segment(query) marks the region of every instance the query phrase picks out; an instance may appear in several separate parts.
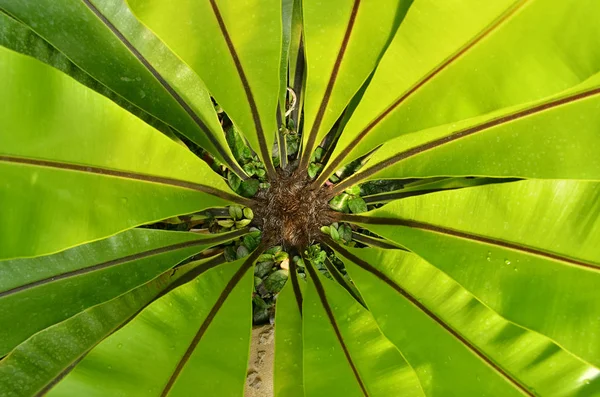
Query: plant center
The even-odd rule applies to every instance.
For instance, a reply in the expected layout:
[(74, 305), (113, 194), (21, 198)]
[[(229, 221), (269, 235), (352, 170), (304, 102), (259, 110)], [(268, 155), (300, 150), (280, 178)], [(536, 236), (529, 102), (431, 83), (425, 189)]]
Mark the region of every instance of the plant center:
[(276, 180), (270, 182), (270, 188), (259, 193), (256, 198), (257, 206), (253, 209), (255, 213), (255, 221), (257, 225), (263, 231), (263, 241), (271, 245), (282, 245), (286, 247), (304, 248), (314, 241), (321, 234), (320, 227), (329, 224), (333, 221), (326, 194), (326, 189), (320, 188), (312, 190), (309, 186), (311, 181), (307, 177), (306, 172), (296, 172), (289, 175), (280, 174)]

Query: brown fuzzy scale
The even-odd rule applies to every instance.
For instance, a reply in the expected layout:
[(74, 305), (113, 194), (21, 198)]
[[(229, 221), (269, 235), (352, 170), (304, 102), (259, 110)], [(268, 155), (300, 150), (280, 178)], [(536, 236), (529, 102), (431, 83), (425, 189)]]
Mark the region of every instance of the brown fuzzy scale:
[(328, 188), (310, 189), (311, 181), (305, 172), (295, 172), (288, 174), (283, 171), (279, 170), (276, 180), (270, 182), (270, 188), (259, 192), (255, 198), (256, 203), (253, 207), (254, 213), (254, 223), (263, 231), (263, 241), (270, 245), (281, 245), (285, 247), (304, 248), (317, 239), (321, 233), (320, 227), (334, 222), (335, 215), (328, 206)]

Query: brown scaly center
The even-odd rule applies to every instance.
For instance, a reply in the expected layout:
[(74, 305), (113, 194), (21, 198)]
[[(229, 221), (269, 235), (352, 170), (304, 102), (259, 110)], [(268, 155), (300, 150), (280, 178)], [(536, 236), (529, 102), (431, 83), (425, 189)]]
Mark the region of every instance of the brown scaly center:
[(287, 175), (281, 172), (276, 180), (272, 181), (269, 189), (261, 192), (256, 196), (257, 205), (253, 209), (255, 213), (254, 221), (263, 233), (263, 240), (271, 245), (281, 245), (285, 247), (304, 248), (314, 241), (321, 234), (320, 227), (324, 225), (329, 225), (333, 220), (331, 211), (328, 205), (326, 188), (319, 188), (314, 190), (309, 187), (311, 181), (307, 177), (306, 172), (297, 172)]

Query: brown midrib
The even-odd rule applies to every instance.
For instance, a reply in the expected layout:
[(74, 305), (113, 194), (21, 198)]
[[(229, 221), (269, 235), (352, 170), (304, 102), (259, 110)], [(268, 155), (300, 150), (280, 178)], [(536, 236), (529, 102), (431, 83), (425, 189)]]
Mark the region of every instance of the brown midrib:
[(210, 0), (210, 3), (227, 46), (239, 76), (250, 108), (258, 139), (261, 153), (266, 167), (267, 172), (271, 180), (276, 179), (277, 175), (275, 170), (271, 162), (271, 154), (266, 141), (265, 134), (257, 107), (256, 102), (245, 72), (221, 14), (215, 0)]
[(526, 395), (533, 397), (535, 396), (530, 391), (501, 367), (489, 358), (481, 351), (447, 323), (426, 307), (409, 293), (397, 284), (382, 272), (351, 253), (329, 238), (327, 244), (363, 269), (387, 284), (434, 321), (443, 328), (483, 361), (497, 372), (504, 378)]
[(301, 169), (308, 166), (308, 165), (317, 136), (321, 124), (335, 84), (350, 38), (356, 19), (361, 0), (354, 0), (353, 6), (346, 30), (342, 42), (340, 49), (336, 58), (332, 72), (330, 77), (322, 100), (315, 118), (315, 120), (310, 131), (301, 161), (299, 167)]
[(522, 252), (538, 256), (557, 261), (568, 263), (568, 264), (596, 271), (600, 271), (600, 267), (594, 265), (580, 260), (559, 255), (555, 253), (540, 250), (511, 242), (478, 235), (421, 222), (411, 220), (396, 218), (372, 217), (342, 214), (339, 219), (349, 222), (370, 225), (393, 225), (425, 230), (441, 234), (497, 246)]
[(206, 193), (227, 200), (243, 204), (247, 206), (251, 205), (253, 201), (225, 192), (219, 190), (209, 186), (171, 178), (142, 174), (126, 171), (122, 171), (92, 166), (88, 166), (50, 160), (28, 158), (3, 155), (0, 154), (0, 162), (37, 166), (64, 170), (80, 172), (128, 179), (173, 186)]
[(313, 282), (322, 305), (327, 315), (329, 321), (333, 329), (337, 339), (343, 351), (348, 363), (350, 366), (356, 380), (364, 395), (364, 396), (368, 397), (369, 395), (357, 369), (346, 345), (332, 310), (327, 300), (325, 292), (316, 272), (312, 267), (312, 264), (308, 261), (306, 261), (306, 268)]
[(204, 123), (188, 104), (166, 80), (150, 63), (112, 23), (90, 0), (81, 0), (88, 9), (107, 27), (153, 76), (161, 85), (175, 100), (193, 120), (204, 133), (229, 167), (242, 179), (248, 179), (245, 173), (234, 160), (232, 160), (215, 137)]
[(91, 266), (59, 274), (54, 275), (4, 291), (0, 292), (0, 299), (10, 295), (43, 285), (74, 277), (80, 276), (86, 274), (142, 259), (178, 250), (201, 245), (208, 245), (220, 243), (247, 233), (248, 229), (241, 229), (238, 231), (205, 239), (189, 241), (158, 248), (107, 261)]
[(303, 312), (302, 308), (303, 300), (298, 280), (297, 273), (297, 265), (292, 259), (290, 262), (290, 275), (294, 296), (296, 301), (300, 316), (302, 317), (302, 312)]
[(162, 392), (161, 397), (167, 396), (174, 385), (177, 379), (199, 343), (210, 325), (225, 302), (233, 290), (246, 273), (252, 266), (254, 262), (264, 250), (264, 246), (261, 245), (251, 254), (236, 272), (229, 281), (207, 315), (196, 334), (190, 343), (186, 351), (178, 363)]

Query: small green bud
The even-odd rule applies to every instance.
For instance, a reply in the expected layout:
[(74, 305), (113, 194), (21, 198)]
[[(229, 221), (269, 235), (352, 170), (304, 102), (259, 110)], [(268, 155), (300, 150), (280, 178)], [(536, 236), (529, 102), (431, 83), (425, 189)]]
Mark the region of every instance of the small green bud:
[(244, 218), (251, 220), (253, 219), (254, 215), (252, 209), (248, 207), (245, 207), (243, 210), (243, 214)]
[(218, 225), (225, 228), (229, 228), (233, 227), (235, 222), (232, 220), (221, 220), (217, 221)]
[(333, 227), (330, 227), (330, 234), (333, 240), (338, 241), (340, 240), (340, 236), (338, 230)]
[(236, 220), (235, 225), (237, 229), (241, 229), (241, 228), (245, 227), (251, 223), (251, 220), (249, 219), (243, 219), (238, 221), (237, 222)]
[(243, 215), (243, 212), (241, 207), (237, 205), (233, 205), (229, 207), (229, 213), (232, 219), (237, 220), (242, 219)]

